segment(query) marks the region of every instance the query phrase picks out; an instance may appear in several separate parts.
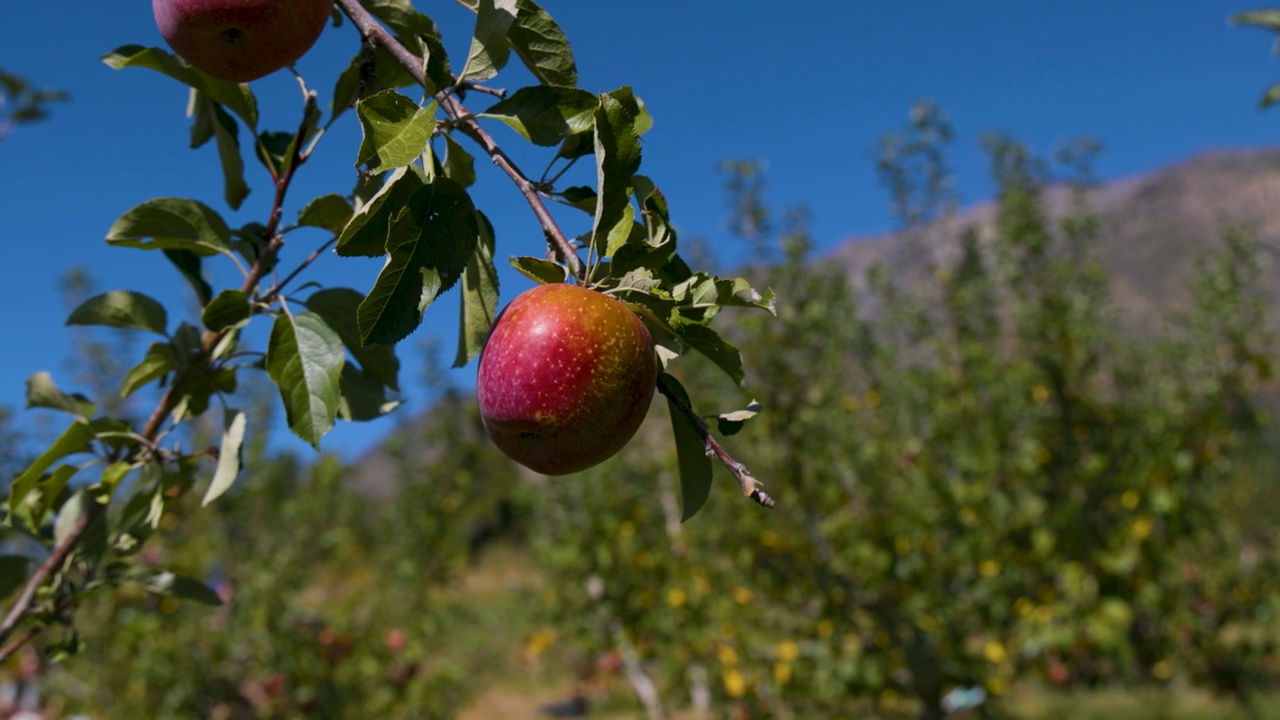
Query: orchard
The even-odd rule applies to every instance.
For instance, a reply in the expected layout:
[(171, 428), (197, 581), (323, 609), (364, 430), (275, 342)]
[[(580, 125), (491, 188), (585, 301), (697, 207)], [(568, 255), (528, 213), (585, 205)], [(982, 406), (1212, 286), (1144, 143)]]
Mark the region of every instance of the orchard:
[[(583, 88), (568, 36), (549, 10), (533, 0), (461, 0), (472, 36), (446, 39), (419, 0), (152, 0), (161, 46), (122, 45), (101, 56), (118, 84), (155, 72), (186, 93), (191, 145), (219, 164), (221, 198), (156, 197), (122, 210), (104, 234), (113, 253), (151, 253), (183, 286), (189, 300), (167, 305), (137, 290), (68, 283), (70, 331), (147, 339), (143, 347), (86, 342), (76, 359), (86, 374), (39, 372), (27, 379), (27, 406), (59, 418), (55, 436), (10, 473), (0, 548), (0, 670), (48, 669), (49, 711), (118, 717), (456, 717), (474, 702), (486, 671), (566, 682), (571, 699), (543, 711), (585, 714), (587, 705), (659, 718), (1059, 717), (1115, 690), (1151, 717), (1180, 717), (1182, 697), (1216, 698), (1224, 717), (1267, 717), (1280, 689), (1280, 518), (1277, 501), (1268, 240), (1249, 227), (1224, 226), (1176, 289), (1184, 303), (1135, 330), (1099, 253), (1105, 231), (1094, 193), (1099, 146), (1085, 138), (1047, 156), (1008, 135), (984, 135), (980, 148), (995, 195), (988, 220), (957, 227), (952, 123), (941, 106), (923, 101), (879, 147), (874, 169), (891, 198), (906, 261), (882, 256), (855, 271), (817, 252), (808, 210), (772, 201), (764, 163), (728, 160), (722, 168), (733, 232), (751, 256), (726, 274), (700, 243), (678, 244), (679, 211), (641, 164), (666, 148), (643, 139), (655, 120), (632, 87)], [(431, 354), (421, 371), (434, 392), (430, 411), (397, 427), (365, 469), (321, 450), (326, 436), (397, 411), (408, 387), (403, 350), (423, 325), (457, 324), (451, 373)], [(306, 197), (302, 184), (343, 124), (359, 128), (359, 143), (342, 150), (351, 182)], [(12, 108), (0, 128), (39, 119), (65, 97), (0, 72)], [(312, 82), (295, 67), (329, 34), (341, 34), (350, 52), (331, 89)], [(256, 83), (285, 77), (299, 89), (289, 116), (268, 120)], [(372, 284), (321, 284), (318, 265), (381, 263)], [(220, 207), (239, 212), (257, 181), (271, 197), (264, 215), (237, 226)], [(303, 460), (269, 441), (278, 426), (318, 451)], [(476, 202), (488, 173), (513, 202), (494, 208)], [(1256, 11), (1234, 19), (1280, 33), (1280, 11)], [(525, 231), (500, 238), (492, 219), (516, 209)], [(0, 461), (16, 458), (0, 411)], [(474, 362), (474, 392), (453, 378)], [(449, 294), (459, 307), (446, 318), (436, 302)], [(507, 262), (520, 284), (498, 283)], [(79, 387), (87, 373), (109, 392)]]

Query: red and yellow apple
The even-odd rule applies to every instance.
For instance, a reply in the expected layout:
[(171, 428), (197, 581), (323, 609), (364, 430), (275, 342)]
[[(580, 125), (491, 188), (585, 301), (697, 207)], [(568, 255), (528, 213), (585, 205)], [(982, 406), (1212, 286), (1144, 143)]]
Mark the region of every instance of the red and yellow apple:
[(213, 77), (232, 82), (248, 82), (262, 77), (293, 63), (309, 50), (319, 37), (332, 10), (332, 0), (152, 0), (154, 15), (161, 34), (176, 54), (198, 69)]
[(617, 453), (634, 435), (646, 414), (654, 393), (658, 366), (652, 337), (642, 321), (623, 302), (607, 295), (575, 285), (559, 283), (538, 286), (517, 296), (499, 316), (480, 356), (477, 391), (482, 419), (489, 437), (508, 457), (537, 472), (549, 475), (564, 475), (592, 467)]

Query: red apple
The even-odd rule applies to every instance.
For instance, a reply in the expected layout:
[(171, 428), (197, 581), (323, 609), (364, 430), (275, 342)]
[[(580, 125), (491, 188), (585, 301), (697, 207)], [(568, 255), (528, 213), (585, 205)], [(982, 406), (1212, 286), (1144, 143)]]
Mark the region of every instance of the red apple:
[(257, 79), (293, 63), (309, 50), (321, 33), (332, 9), (332, 0), (152, 0), (154, 15), (161, 34), (174, 52), (198, 69), (215, 78), (233, 82), (246, 82)]
[(507, 456), (531, 469), (547, 475), (563, 475), (586, 469), (614, 455), (632, 438), (647, 413), (654, 391), (658, 368), (652, 337), (643, 323), (624, 303), (610, 296), (574, 285), (549, 283), (522, 293), (501, 313), (482, 352), (478, 372), (477, 391), (482, 419), (489, 437)]

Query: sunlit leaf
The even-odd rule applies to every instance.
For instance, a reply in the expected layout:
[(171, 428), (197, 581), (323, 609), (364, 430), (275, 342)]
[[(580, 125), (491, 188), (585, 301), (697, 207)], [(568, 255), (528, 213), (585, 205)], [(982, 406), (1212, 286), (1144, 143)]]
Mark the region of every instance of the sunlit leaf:
[(269, 375), (279, 388), (286, 410), (289, 427), (300, 438), (317, 448), (321, 438), (333, 427), (339, 399), (339, 378), (345, 359), (341, 337), (318, 315), (308, 311), (292, 315), (282, 314), (273, 325), (266, 357), (266, 367)]
[(117, 290), (97, 295), (86, 300), (73, 310), (66, 322), (67, 325), (96, 325), (147, 330), (162, 335), (167, 334), (167, 311), (161, 303), (141, 293)]
[(540, 258), (526, 256), (510, 257), (510, 262), (513, 267), (530, 279), (541, 284), (562, 283), (568, 279), (568, 271), (566, 266)]
[(9, 505), (10, 514), (14, 512), (41, 477), (54, 463), (66, 456), (84, 451), (96, 434), (88, 423), (78, 420), (70, 425), (42, 454), (37, 457), (27, 469), (14, 480), (10, 486)]
[(532, 0), (517, 0), (518, 15), (507, 35), (512, 48), (525, 66), (543, 85), (576, 86), (578, 78), (576, 65), (568, 39), (560, 27), (545, 10)]
[(26, 407), (55, 409), (75, 415), (87, 420), (93, 416), (97, 406), (87, 397), (79, 393), (67, 394), (58, 388), (51, 375), (46, 371), (40, 371), (29, 377), (26, 382)]
[(594, 141), (599, 199), (593, 224), (591, 246), (604, 255), (609, 233), (623, 218), (626, 207), (629, 203), (631, 177), (638, 170), (641, 160), (640, 146), (632, 118), (620, 102), (608, 95), (601, 95), (595, 115)]
[(226, 492), (233, 484), (241, 469), (241, 453), (247, 422), (245, 412), (228, 408), (224, 416), (224, 428), (215, 472), (209, 487), (202, 501), (202, 505), (208, 505)]
[(117, 220), (106, 234), (107, 244), (146, 249), (188, 250), (199, 256), (230, 252), (230, 231), (221, 216), (205, 205), (197, 201), (184, 198), (158, 198), (143, 202), (128, 211)]
[(363, 138), (355, 165), (367, 165), (371, 172), (377, 173), (410, 164), (420, 156), (436, 126), (435, 111), (437, 105), (433, 102), (422, 108), (410, 99), (393, 90), (384, 90), (360, 101), (357, 105), (357, 112), (363, 131)]
[(477, 19), (470, 50), (461, 78), (465, 81), (482, 82), (496, 76), (508, 60), (511, 47), (507, 37), (518, 12), (516, 0), (479, 0), (476, 7)]

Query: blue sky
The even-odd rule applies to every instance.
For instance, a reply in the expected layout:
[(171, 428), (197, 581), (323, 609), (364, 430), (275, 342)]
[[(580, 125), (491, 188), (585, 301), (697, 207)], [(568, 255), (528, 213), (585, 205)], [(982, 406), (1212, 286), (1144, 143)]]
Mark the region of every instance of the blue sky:
[[(876, 184), (872, 149), (880, 136), (901, 126), (911, 102), (928, 97), (947, 107), (959, 136), (952, 158), (964, 201), (982, 200), (990, 188), (976, 138), (986, 130), (1008, 130), (1043, 151), (1055, 142), (1087, 134), (1106, 142), (1099, 174), (1109, 179), (1149, 171), (1210, 148), (1271, 145), (1280, 139), (1280, 116), (1255, 111), (1257, 95), (1280, 75), (1265, 32), (1226, 27), (1226, 17), (1254, 6), (1214, 0), (1046, 3), (1015, 1), (880, 3), (816, 0), (791, 6), (723, 0), (654, 0), (641, 4), (576, 0), (543, 0), (573, 42), (583, 87), (599, 91), (629, 84), (646, 100), (656, 124), (645, 138), (643, 170), (665, 190), (682, 237), (706, 236), (723, 258), (734, 254), (716, 164), (731, 157), (767, 159), (772, 202), (810, 205), (821, 249), (891, 227), (886, 195)], [(64, 378), (70, 335), (55, 284), (72, 264), (89, 268), (101, 289), (139, 289), (165, 301), (185, 302), (185, 288), (159, 254), (108, 248), (101, 237), (127, 208), (155, 196), (193, 196), (222, 211), (233, 225), (265, 219), (270, 197), (264, 171), (247, 159), (252, 194), (238, 213), (221, 202), (221, 181), (214, 147), (188, 150), (184, 87), (149, 70), (112, 71), (98, 61), (103, 53), (123, 44), (162, 45), (147, 2), (80, 2), (8, 2), (0, 12), (0, 67), (73, 96), (47, 123), (22, 127), (0, 145), (0, 321), (7, 351), (0, 354), (0, 404), (21, 407), (26, 376), (45, 368)], [(496, 224), (499, 256), (540, 253), (540, 231), (511, 183), (486, 163), (476, 163), (482, 177), (473, 194)], [(312, 196), (351, 189), (359, 130), (350, 114), (336, 124), (295, 186), (286, 219)], [(355, 31), (347, 24), (327, 31), (297, 67), (326, 103), (334, 80), (358, 47)], [(263, 129), (294, 129), (300, 101), (294, 80), (283, 71), (253, 84), (263, 108)], [(425, 325), (404, 347), (406, 380), (416, 378), (418, 338), (439, 335), (451, 357), (458, 312), (451, 296), (430, 309)], [(417, 0), (418, 7), (438, 20), (451, 56), (465, 57), (473, 15), (452, 1)], [(328, 256), (317, 264), (314, 280), (366, 290), (381, 263)], [(393, 420), (362, 427), (340, 425), (324, 445), (350, 456), (376, 441)], [(325, 238), (301, 233), (291, 238), (285, 257), (300, 258)], [(530, 79), (514, 65), (491, 84), (514, 89)], [(504, 273), (503, 302), (528, 285), (512, 273)], [(516, 154), (530, 174), (539, 173), (546, 156)], [(409, 412), (425, 407), (420, 392), (409, 382)], [(474, 366), (453, 373), (463, 386), (473, 383)], [(212, 279), (226, 287), (236, 276), (224, 267)], [(515, 148), (516, 135), (498, 126), (495, 136)]]

